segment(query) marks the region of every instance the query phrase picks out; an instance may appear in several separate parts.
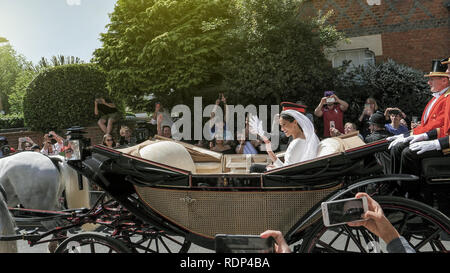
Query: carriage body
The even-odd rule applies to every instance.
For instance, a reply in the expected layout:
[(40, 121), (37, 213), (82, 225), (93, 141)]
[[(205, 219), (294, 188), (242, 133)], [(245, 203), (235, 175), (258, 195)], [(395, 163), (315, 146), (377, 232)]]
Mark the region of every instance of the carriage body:
[(145, 159), (139, 156), (138, 150), (150, 143), (122, 150), (109, 149), (101, 145), (95, 146), (91, 157), (83, 162), (84, 167), (77, 170), (101, 187), (126, 208), (142, 220), (168, 232), (184, 236), (198, 245), (212, 249), (214, 245), (214, 234), (259, 234), (268, 229), (279, 230), (288, 236), (304, 232), (310, 225), (321, 219), (321, 214), (316, 212), (322, 202), (327, 200), (351, 181), (373, 174), (374, 164), (373, 153), (386, 150), (387, 142), (383, 140), (368, 146), (352, 137), (341, 143), (340, 151), (324, 149), (323, 155), (312, 160), (276, 169), (260, 174), (247, 172), (250, 164), (267, 162), (266, 155), (222, 155), (186, 144), (182, 144), (192, 157), (196, 168), (194, 172), (178, 168), (158, 162)]

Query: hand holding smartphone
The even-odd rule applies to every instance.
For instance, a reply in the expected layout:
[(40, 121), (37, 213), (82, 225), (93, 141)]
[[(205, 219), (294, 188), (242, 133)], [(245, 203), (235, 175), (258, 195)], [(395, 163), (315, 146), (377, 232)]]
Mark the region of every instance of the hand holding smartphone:
[(220, 234), (215, 235), (215, 247), (216, 253), (274, 253), (274, 241), (273, 237), (262, 238), (258, 235), (238, 235)]
[(359, 198), (352, 198), (339, 200), (335, 201), (325, 202), (321, 203), (324, 225), (328, 227), (331, 226), (341, 225), (350, 222), (364, 221), (363, 216), (368, 210), (368, 203), (366, 197)]

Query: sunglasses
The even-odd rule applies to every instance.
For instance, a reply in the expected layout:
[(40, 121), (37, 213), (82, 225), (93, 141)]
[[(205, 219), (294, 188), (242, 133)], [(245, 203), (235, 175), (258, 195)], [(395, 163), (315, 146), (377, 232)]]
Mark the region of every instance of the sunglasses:
[(113, 139), (107, 139), (104, 141), (113, 141)]

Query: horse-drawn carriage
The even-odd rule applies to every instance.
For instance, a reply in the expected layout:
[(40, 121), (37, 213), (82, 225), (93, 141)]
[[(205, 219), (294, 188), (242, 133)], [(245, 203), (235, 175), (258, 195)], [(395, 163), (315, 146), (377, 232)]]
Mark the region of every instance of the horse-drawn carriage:
[[(321, 202), (352, 197), (359, 191), (369, 191), (380, 204), (389, 220), (417, 251), (438, 251), (447, 252), (450, 247), (450, 219), (436, 209), (417, 201), (389, 195), (380, 196), (380, 192), (386, 193), (385, 187), (400, 183), (439, 183), (442, 188), (450, 178), (449, 172), (434, 173), (431, 168), (442, 168), (442, 159), (436, 164), (429, 164), (424, 178), (411, 175), (382, 174), (374, 155), (386, 151), (389, 142), (384, 140), (366, 145), (356, 136), (330, 139), (322, 142), (317, 159), (271, 170), (264, 173), (249, 173), (249, 167), (252, 163), (267, 162), (266, 155), (223, 155), (179, 142), (161, 139), (144, 143), (127, 149), (116, 150), (100, 145), (95, 146), (89, 154), (80, 154), (82, 160), (69, 161), (69, 165), (106, 192), (90, 209), (71, 210), (44, 216), (52, 220), (57, 219), (65, 223), (45, 234), (58, 233), (90, 222), (107, 228), (111, 234), (82, 232), (73, 236), (56, 236), (54, 240), (61, 242), (55, 252), (70, 252), (85, 246), (100, 245), (102, 250), (113, 252), (188, 252), (191, 243), (214, 250), (214, 235), (219, 234), (259, 234), (268, 229), (283, 231), (287, 242), (298, 252), (367, 252), (384, 243), (364, 228), (355, 228), (344, 225), (326, 228), (323, 224), (320, 206)], [(20, 236), (4, 236), (1, 240), (26, 239), (36, 244), (44, 235), (30, 233)], [(23, 217), (22, 210), (14, 210), (16, 217)]]

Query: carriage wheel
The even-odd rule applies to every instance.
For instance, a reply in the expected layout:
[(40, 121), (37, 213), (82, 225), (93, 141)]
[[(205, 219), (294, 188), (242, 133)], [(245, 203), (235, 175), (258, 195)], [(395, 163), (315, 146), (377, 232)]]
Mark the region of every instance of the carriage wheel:
[(147, 232), (142, 235), (137, 235), (131, 236), (125, 233), (120, 236), (116, 237), (124, 241), (127, 246), (131, 248), (133, 252), (146, 253), (187, 253), (191, 245), (191, 241), (187, 240), (184, 236), (176, 235), (171, 235), (164, 231), (153, 231), (151, 232)]
[(84, 232), (69, 238), (65, 240), (56, 248), (55, 253), (129, 253), (131, 252), (129, 248), (119, 240), (115, 239), (111, 237), (96, 233), (88, 232)]
[[(385, 215), (398, 231), (410, 244), (414, 248), (416, 252), (448, 252), (450, 249), (450, 219), (440, 212), (422, 203), (412, 200), (398, 197), (388, 196), (373, 197), (381, 206)], [(363, 227), (352, 228), (347, 225), (336, 226), (326, 228), (320, 219), (307, 235), (301, 248), (300, 252), (327, 252), (331, 253), (342, 252), (387, 252), (385, 243), (376, 236)]]

